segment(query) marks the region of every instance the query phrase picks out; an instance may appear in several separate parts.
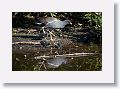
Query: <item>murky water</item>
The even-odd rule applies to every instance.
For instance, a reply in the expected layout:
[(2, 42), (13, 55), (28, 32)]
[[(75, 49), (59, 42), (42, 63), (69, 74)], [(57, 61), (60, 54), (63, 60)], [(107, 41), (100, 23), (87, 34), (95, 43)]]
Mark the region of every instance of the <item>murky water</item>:
[[(95, 42), (89, 41), (91, 40), (89, 36), (82, 37), (83, 39), (82, 39), (76, 35), (72, 38), (76, 38), (72, 40), (71, 37), (67, 38), (63, 37), (59, 38), (61, 41), (62, 47), (60, 48), (56, 48), (51, 46), (49, 47), (44, 47), (40, 45), (40, 43), (41, 39), (37, 39), (37, 37), (33, 37), (35, 38), (29, 36), (29, 38), (23, 37), (16, 37), (18, 36), (11, 38), (13, 39), (12, 54), (12, 70), (15, 71), (101, 71), (102, 69), (102, 48), (101, 44), (96, 44)], [(14, 42), (24, 42), (20, 44)], [(82, 43), (82, 41), (84, 38), (85, 40)], [(27, 43), (27, 42), (31, 42), (31, 43)], [(89, 39), (85, 38), (88, 37)], [(33, 41), (34, 44), (32, 44)], [(86, 42), (88, 43), (83, 43)], [(88, 40), (89, 42), (87, 42)]]
[[(102, 57), (101, 53), (100, 46), (99, 46), (95, 44), (88, 45), (82, 44), (78, 45), (80, 46), (72, 47), (69, 44), (68, 46), (61, 49), (49, 48), (40, 48), (40, 47), (36, 45), (37, 46), (29, 45), (15, 45), (15, 48), (13, 45), (13, 70), (22, 70), (26, 71), (37, 70), (70, 70), (82, 70), (80, 71), (89, 70), (101, 70), (102, 66)], [(83, 53), (82, 55), (79, 55), (79, 53)], [(78, 55), (73, 54), (75, 53), (78, 53)], [(88, 53), (87, 55), (85, 54), (84, 53)], [(92, 53), (94, 54), (89, 54)]]

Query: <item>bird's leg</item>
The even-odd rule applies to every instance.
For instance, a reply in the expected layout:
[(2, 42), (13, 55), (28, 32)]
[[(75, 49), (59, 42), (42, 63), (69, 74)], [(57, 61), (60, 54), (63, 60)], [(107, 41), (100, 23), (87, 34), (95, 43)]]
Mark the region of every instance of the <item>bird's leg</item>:
[(41, 64), (39, 68), (40, 71), (42, 66), (42, 64), (45, 70), (47, 69), (45, 65), (45, 61), (43, 61), (39, 64)]
[(53, 37), (52, 32), (49, 31), (50, 37), (50, 41), (51, 45), (54, 45), (54, 41)]
[(50, 54), (54, 53), (53, 52), (53, 48), (51, 46)]
[(39, 68), (40, 71), (43, 63), (43, 62), (39, 63), (41, 64)]
[(44, 35), (46, 33), (44, 29), (44, 26), (43, 29), (42, 28)]
[(53, 35), (51, 36), (56, 37), (54, 33), (52, 32), (50, 33)]
[(47, 33), (47, 39), (49, 36), (48, 31)]
[(45, 65), (45, 63), (46, 59), (44, 57), (43, 60), (43, 66), (45, 69), (46, 70), (47, 69)]
[(43, 65), (45, 69), (46, 71), (47, 69), (45, 63)]
[(46, 59), (44, 57), (39, 68), (40, 71), (41, 68), (43, 64), (44, 69), (47, 70), (47, 68), (45, 64)]

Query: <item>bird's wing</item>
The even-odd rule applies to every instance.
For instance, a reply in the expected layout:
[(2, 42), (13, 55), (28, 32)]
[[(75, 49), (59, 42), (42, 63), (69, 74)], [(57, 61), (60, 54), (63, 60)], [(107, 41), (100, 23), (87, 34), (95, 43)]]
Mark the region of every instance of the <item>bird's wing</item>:
[(62, 21), (58, 20), (53, 20), (55, 21), (52, 21), (46, 24), (46, 27), (57, 28), (64, 28), (64, 23)]

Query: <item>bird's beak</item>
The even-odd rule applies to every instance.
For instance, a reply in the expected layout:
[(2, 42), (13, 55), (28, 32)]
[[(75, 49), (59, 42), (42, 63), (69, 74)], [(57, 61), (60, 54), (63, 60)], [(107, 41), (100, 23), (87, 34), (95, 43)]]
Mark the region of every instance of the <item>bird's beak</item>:
[(71, 25), (72, 25), (71, 21), (70, 24)]

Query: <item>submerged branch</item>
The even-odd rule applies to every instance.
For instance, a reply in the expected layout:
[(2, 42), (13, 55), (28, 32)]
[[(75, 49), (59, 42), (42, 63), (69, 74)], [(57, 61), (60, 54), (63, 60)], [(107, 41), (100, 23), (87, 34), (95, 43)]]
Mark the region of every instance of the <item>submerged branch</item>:
[(100, 53), (72, 53), (74, 54), (69, 54), (57, 55), (44, 56), (46, 55), (42, 56), (33, 57), (36, 59), (48, 58), (59, 57), (74, 57), (85, 56), (96, 55), (100, 55)]

